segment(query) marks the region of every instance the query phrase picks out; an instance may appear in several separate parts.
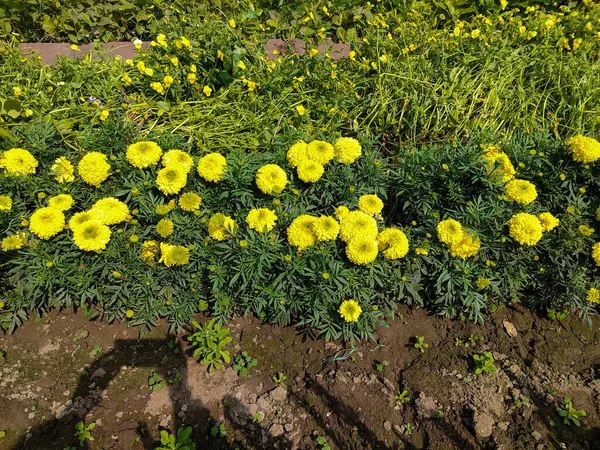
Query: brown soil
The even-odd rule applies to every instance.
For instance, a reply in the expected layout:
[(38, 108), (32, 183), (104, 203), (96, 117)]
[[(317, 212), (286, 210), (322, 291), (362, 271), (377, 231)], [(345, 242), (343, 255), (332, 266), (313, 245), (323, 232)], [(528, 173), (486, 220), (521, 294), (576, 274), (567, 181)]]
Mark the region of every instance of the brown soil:
[[(89, 449), (154, 449), (158, 444), (159, 429), (173, 430), (182, 425), (192, 426), (197, 449), (321, 448), (316, 439), (322, 435), (333, 449), (555, 449), (600, 449), (600, 319), (596, 316), (591, 325), (571, 316), (561, 322), (546, 320), (516, 306), (497, 311), (484, 326), (441, 319), (421, 310), (403, 309), (391, 327), (378, 329), (379, 342), (364, 342), (354, 349), (316, 339), (293, 328), (264, 325), (251, 318), (237, 318), (229, 324), (234, 340), (228, 345), (233, 355), (246, 351), (259, 360), (251, 378), (240, 377), (230, 366), (211, 374), (190, 356), (185, 339), (167, 335), (168, 324), (162, 324), (138, 341), (137, 330), (126, 325), (89, 321), (81, 313), (55, 312), (37, 321), (31, 320), (13, 334), (0, 337), (0, 349), (7, 353), (0, 361), (0, 429), (7, 433), (0, 441), (1, 449), (62, 449), (78, 446), (74, 425), (80, 420), (96, 423)], [(565, 395), (571, 397), (575, 408), (587, 411), (580, 427), (564, 425), (556, 410)], [(492, 351), (499, 373), (475, 375), (472, 355)], [(147, 382), (153, 373), (158, 373), (166, 386), (152, 391)], [(406, 389), (411, 401), (395, 406), (394, 395)], [(422, 336), (429, 347), (422, 353), (413, 346), (415, 336)], [(286, 376), (285, 388), (278, 388), (272, 377), (280, 372)], [(216, 422), (225, 424), (225, 437), (210, 433)], [(503, 322), (513, 324), (518, 334), (511, 338)]]

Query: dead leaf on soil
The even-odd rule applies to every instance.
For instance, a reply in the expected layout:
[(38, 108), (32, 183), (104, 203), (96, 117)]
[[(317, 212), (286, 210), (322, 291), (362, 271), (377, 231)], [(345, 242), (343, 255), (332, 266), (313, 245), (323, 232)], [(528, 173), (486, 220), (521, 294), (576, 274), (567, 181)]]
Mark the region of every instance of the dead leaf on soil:
[(503, 324), (506, 331), (510, 336), (514, 338), (515, 337), (518, 335), (518, 332), (516, 328), (512, 323), (507, 321), (503, 321)]

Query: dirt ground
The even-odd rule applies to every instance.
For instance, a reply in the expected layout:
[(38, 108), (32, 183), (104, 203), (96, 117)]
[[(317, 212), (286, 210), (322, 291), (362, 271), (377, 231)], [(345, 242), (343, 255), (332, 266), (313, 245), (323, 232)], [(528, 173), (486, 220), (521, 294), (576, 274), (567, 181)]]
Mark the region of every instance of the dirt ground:
[[(333, 449), (600, 449), (600, 319), (595, 317), (591, 326), (572, 315), (561, 321), (545, 319), (517, 306), (498, 310), (483, 326), (438, 318), (425, 311), (402, 308), (391, 326), (378, 329), (378, 342), (363, 342), (355, 349), (317, 339), (294, 328), (264, 325), (254, 318), (237, 318), (229, 323), (233, 339), (229, 346), (232, 356), (245, 351), (258, 360), (250, 378), (240, 376), (231, 366), (211, 374), (191, 356), (185, 336), (170, 336), (165, 322), (139, 340), (137, 328), (87, 320), (83, 314), (70, 311), (56, 312), (28, 322), (13, 334), (0, 337), (0, 429), (6, 433), (0, 440), (0, 449), (65, 449), (79, 447), (74, 425), (81, 420), (97, 424), (91, 433), (95, 441), (86, 443), (88, 449), (155, 449), (161, 429), (174, 430), (183, 425), (192, 426), (197, 449), (324, 449), (328, 445)], [(580, 427), (564, 424), (556, 409), (568, 395), (576, 409), (586, 411)], [(490, 351), (494, 356), (497, 374), (474, 374), (473, 355)], [(422, 352), (414, 346), (415, 336), (422, 336), (429, 346)], [(395, 402), (395, 395), (405, 390), (409, 401)], [(286, 378), (279, 386), (272, 377), (281, 373)]]

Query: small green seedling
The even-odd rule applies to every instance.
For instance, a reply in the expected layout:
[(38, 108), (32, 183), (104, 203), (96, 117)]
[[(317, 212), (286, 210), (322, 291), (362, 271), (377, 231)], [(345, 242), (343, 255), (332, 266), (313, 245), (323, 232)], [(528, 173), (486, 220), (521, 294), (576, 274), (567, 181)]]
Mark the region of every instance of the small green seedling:
[(2, 430), (0, 430), (0, 439), (5, 437), (6, 435), (6, 431)]
[(568, 315), (568, 310), (565, 309), (556, 311), (557, 310), (552, 309), (548, 309), (548, 318), (555, 320), (561, 321), (565, 319)]
[(586, 416), (586, 412), (582, 409), (583, 410), (576, 410), (573, 406), (571, 399), (568, 397), (564, 397), (562, 405), (556, 409), (559, 414), (563, 419), (566, 425), (570, 425), (572, 421), (578, 428), (581, 424), (579, 419)]
[(281, 386), (284, 386), (287, 378), (284, 374), (280, 372), (279, 374), (275, 375), (272, 376), (273, 381), (277, 384)]
[(249, 355), (248, 352), (245, 351), (240, 354), (235, 356), (234, 360), (234, 364), (233, 368), (237, 371), (239, 376), (251, 378), (253, 376), (249, 372), (250, 369), (254, 367), (258, 364), (256, 359)]
[(262, 414), (259, 412), (257, 412), (253, 417), (253, 422), (256, 423), (261, 423), (264, 418)]
[(148, 385), (151, 390), (155, 392), (159, 391), (163, 389), (165, 385), (165, 381), (161, 378), (159, 374), (155, 372), (153, 372), (151, 376), (148, 379)]
[(428, 344), (424, 342), (424, 337), (422, 336), (415, 336), (416, 342), (415, 340), (414, 347), (415, 348), (420, 349), (421, 353), (424, 353), (425, 349), (429, 347), (429, 345)]
[(440, 419), (441, 419), (445, 416), (444, 415), (443, 411), (439, 410), (433, 415), (433, 418)]
[(515, 399), (515, 406), (518, 408), (528, 406), (529, 402), (529, 399), (526, 397), (521, 398), (523, 399)]
[(80, 446), (84, 446), (86, 441), (93, 441), (94, 439), (92, 436), (92, 431), (95, 427), (95, 423), (93, 422), (86, 427), (84, 421), (79, 421), (75, 426), (75, 431), (76, 429), (75, 436), (78, 438)]
[(476, 354), (472, 356), (475, 362), (475, 374), (487, 373), (492, 375), (496, 375), (497, 368), (494, 364), (494, 359), (491, 352), (487, 352), (483, 355), (478, 355)]
[(411, 435), (414, 430), (413, 426), (409, 423), (408, 423), (404, 425), (404, 430), (403, 434), (406, 436), (407, 436)]
[(103, 347), (100, 345), (96, 345), (90, 352), (89, 354), (91, 358), (94, 358), (99, 355), (102, 351)]
[(389, 365), (389, 362), (386, 360), (384, 360), (376, 364), (376, 370), (380, 372), (384, 370), (383, 369)]
[(318, 436), (317, 439), (317, 444), (320, 446), (321, 450), (331, 450), (331, 448), (325, 437), (321, 436)]
[(200, 358), (200, 363), (208, 365), (208, 371), (211, 373), (220, 368), (223, 363), (229, 363), (231, 359), (229, 351), (223, 349), (232, 339), (229, 335), (229, 329), (223, 328), (217, 323), (215, 319), (211, 319), (210, 321), (202, 325), (195, 321), (192, 321), (193, 326), (199, 330), (186, 338), (196, 348), (193, 353), (193, 358)]
[(180, 382), (181, 382), (182, 377), (180, 372), (176, 372), (174, 376), (171, 378), (167, 379), (168, 383), (171, 384), (176, 384)]
[(222, 423), (216, 423), (211, 429), (211, 435), (215, 437), (217, 436), (221, 437), (225, 437), (227, 433), (226, 434), (225, 425)]
[(196, 445), (190, 438), (192, 431), (192, 427), (180, 427), (177, 432), (177, 435), (171, 434), (163, 429), (160, 433), (161, 445), (153, 450), (196, 450)]
[(394, 398), (395, 402), (395, 405), (398, 405), (410, 402), (411, 398), (408, 396), (408, 392), (406, 389), (399, 393), (395, 394)]

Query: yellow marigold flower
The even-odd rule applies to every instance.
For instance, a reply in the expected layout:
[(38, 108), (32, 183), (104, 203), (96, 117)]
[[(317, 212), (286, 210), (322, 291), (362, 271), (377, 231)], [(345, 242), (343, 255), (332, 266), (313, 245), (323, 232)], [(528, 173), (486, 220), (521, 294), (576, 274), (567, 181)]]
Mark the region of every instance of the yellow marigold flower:
[(382, 211), (384, 206), (383, 202), (377, 195), (371, 194), (365, 194), (360, 197), (358, 201), (358, 206), (361, 211), (372, 216), (378, 216)]
[(353, 240), (359, 238), (367, 238), (374, 241), (378, 234), (378, 230), (377, 223), (374, 218), (361, 211), (350, 211), (348, 214), (340, 218), (340, 237), (344, 242), (348, 243)]
[(597, 266), (600, 266), (600, 242), (595, 244), (592, 247), (592, 257), (594, 260)]
[(309, 182), (313, 183), (318, 181), (324, 173), (324, 167), (320, 164), (314, 161), (309, 160), (301, 161), (297, 168), (297, 173), (299, 178), (303, 181), (309, 183)]
[(60, 233), (64, 229), (65, 223), (65, 217), (62, 211), (51, 207), (45, 207), (37, 210), (33, 213), (30, 219), (29, 228), (30, 231), (41, 239), (47, 240)]
[(319, 50), (314, 48), (313, 48), (309, 50), (309, 55), (310, 57), (314, 57), (315, 55), (319, 53)]
[(55, 175), (55, 180), (60, 183), (70, 183), (74, 181), (74, 168), (70, 161), (65, 157), (58, 157), (55, 161), (51, 168), (52, 174)]
[(162, 95), (163, 94), (165, 93), (165, 90), (161, 82), (152, 82), (151, 84), (150, 82), (150, 87), (158, 93)]
[(287, 235), (288, 243), (292, 246), (297, 247), (299, 251), (301, 251), (311, 246), (315, 245), (317, 238), (313, 230), (313, 226), (317, 219), (318, 218), (308, 215), (300, 215), (293, 220), (287, 230)]
[(405, 257), (409, 250), (409, 243), (405, 233), (398, 229), (392, 228), (388, 228), (379, 233), (377, 239), (379, 252), (382, 252), (386, 259), (399, 259)]
[(342, 205), (335, 208), (335, 214), (339, 221), (340, 220), (347, 215), (350, 211), (348, 207)]
[(111, 167), (107, 160), (107, 158), (105, 154), (98, 152), (90, 152), (83, 156), (78, 165), (78, 172), (79, 174), (86, 184), (97, 187), (111, 175), (110, 171)]
[(125, 314), (126, 318), (130, 319), (134, 317), (135, 314), (133, 310), (129, 309), (128, 309)]
[(7, 174), (17, 176), (35, 174), (38, 162), (30, 152), (21, 148), (13, 148), (3, 152), (0, 158), (0, 168), (3, 168)]
[(211, 238), (216, 239), (214, 240), (222, 241), (234, 234), (236, 225), (234, 220), (232, 218), (221, 213), (215, 213), (210, 219), (208, 223), (208, 232)]
[(6, 252), (21, 249), (26, 243), (25, 238), (25, 234), (19, 234), (8, 236), (3, 239), (1, 243), (1, 247), (4, 252)]
[(99, 252), (105, 249), (110, 240), (111, 234), (110, 228), (106, 225), (96, 220), (90, 220), (72, 230), (73, 232), (73, 241), (78, 248), (85, 251), (90, 251)]
[[(189, 73), (187, 76), (187, 80), (190, 84), (194, 84), (197, 80), (197, 75), (194, 73)], [(206, 89), (206, 86), (205, 87)]]
[(577, 135), (569, 139), (567, 145), (568, 145), (568, 149), (573, 155), (573, 159), (578, 162), (581, 162), (586, 164), (596, 162), (600, 157), (600, 142), (599, 142), (592, 138), (586, 137), (582, 135)]
[(96, 220), (96, 216), (90, 211), (83, 212), (79, 212), (74, 214), (70, 219), (68, 224), (70, 229), (73, 230), (78, 227), (89, 221)]
[(314, 140), (307, 145), (307, 153), (309, 159), (318, 163), (324, 166), (330, 162), (335, 156), (334, 147), (330, 144), (324, 141)]
[(110, 114), (108, 110), (102, 110), (99, 117), (101, 121), (105, 121), (109, 116), (109, 114)]
[(187, 153), (183, 151), (179, 150), (168, 150), (162, 157), (162, 162), (163, 166), (178, 166), (182, 168), (187, 174), (191, 171), (194, 166), (194, 162), (192, 157)]
[(159, 170), (157, 174), (156, 184), (160, 191), (167, 195), (172, 194), (177, 194), (184, 188), (187, 183), (187, 174), (184, 168), (178, 165), (171, 165)]
[(166, 238), (171, 235), (174, 231), (174, 226), (173, 222), (169, 219), (163, 218), (157, 223), (156, 228), (157, 233), (163, 238)]
[(246, 66), (244, 62), (243, 61), (239, 61), (237, 65), (238, 68), (242, 70), (245, 70), (246, 68)]
[(141, 141), (128, 146), (126, 153), (126, 158), (132, 166), (142, 169), (154, 166), (160, 161), (163, 151), (157, 143), (150, 141)]
[(113, 225), (118, 224), (124, 221), (129, 217), (130, 213), (128, 206), (123, 202), (113, 197), (108, 197), (99, 200), (93, 205), (90, 211), (100, 223), (107, 225)]
[(173, 84), (174, 80), (172, 76), (168, 75), (166, 75), (163, 80), (163, 82), (166, 88), (168, 88)]
[(209, 86), (204, 86), (203, 89), (203, 93), (208, 97), (210, 97), (213, 91)]
[(292, 145), (289, 149), (287, 153), (287, 160), (290, 166), (294, 168), (298, 167), (300, 163), (307, 160), (308, 158), (307, 148), (307, 144), (303, 141), (299, 141)]
[(579, 225), (578, 230), (578, 231), (582, 236), (587, 237), (591, 236), (594, 232), (595, 230), (584, 225)]
[(542, 232), (546, 232), (550, 231), (558, 226), (560, 222), (558, 218), (557, 218), (547, 211), (538, 215), (538, 218), (542, 226)]
[(491, 281), (489, 279), (485, 278), (479, 277), (476, 283), (479, 289), (483, 290), (484, 289), (491, 284)]
[(236, 23), (234, 19), (232, 18), (233, 19), (229, 19), (228, 24), (229, 24), (231, 28), (235, 28), (236, 27)]
[(13, 92), (14, 96), (18, 96), (17, 97), (22, 95), (22, 89), (19, 87), (13, 87)]
[(211, 153), (200, 158), (197, 168), (198, 174), (207, 181), (216, 182), (220, 181), (225, 175), (227, 168), (227, 162), (225, 157), (217, 153)]
[(170, 203), (165, 204), (157, 205), (155, 209), (155, 212), (159, 215), (165, 215), (167, 214), (174, 209), (176, 205), (174, 200), (172, 200), (168, 202)]
[(172, 245), (165, 243), (160, 243), (161, 257), (159, 262), (163, 262), (167, 267), (170, 267), (188, 264), (190, 255), (190, 250), (186, 247), (178, 245)]
[(297, 105), (296, 108), (297, 113), (301, 116), (303, 116), (305, 113), (305, 108), (301, 105)]
[(258, 188), (264, 193), (270, 195), (277, 195), (281, 193), (288, 183), (287, 175), (282, 168), (275, 164), (267, 164), (258, 169), (255, 179)]
[(371, 263), (376, 259), (378, 252), (378, 243), (373, 239), (366, 237), (357, 237), (348, 243), (346, 250), (346, 254), (349, 260), (355, 264), (360, 265), (365, 265)]
[(71, 195), (65, 194), (61, 194), (51, 197), (48, 201), (48, 206), (62, 211), (66, 211), (70, 209), (73, 205), (74, 201)]
[[(152, 68), (145, 68), (144, 70), (144, 74), (148, 76), (153, 76), (154, 72)], [(151, 85), (153, 84), (152, 82)], [(159, 82), (158, 84), (160, 84)], [(161, 86), (162, 88), (162, 85)]]
[(335, 156), (339, 162), (348, 165), (353, 163), (361, 156), (362, 152), (362, 148), (360, 144), (356, 139), (352, 138), (344, 137), (339, 137), (334, 144), (334, 152)]
[(149, 240), (151, 241), (146, 241), (142, 243), (140, 256), (143, 261), (150, 266), (154, 266), (155, 257), (159, 250), (159, 246), (158, 242), (154, 240)]
[(9, 211), (12, 209), (12, 205), (13, 203), (11, 198), (7, 196), (1, 195), (0, 198), (0, 211)]
[(457, 221), (453, 219), (447, 219), (438, 223), (437, 228), (438, 239), (442, 242), (451, 245), (460, 242), (463, 238), (463, 229), (461, 224)]
[(522, 245), (534, 246), (542, 237), (543, 228), (540, 220), (534, 215), (527, 213), (517, 213), (509, 220), (509, 232), (510, 236)]
[(494, 145), (482, 145), (484, 152), (482, 157), (487, 163), (487, 170), (488, 174), (493, 180), (505, 183), (514, 178), (516, 171), (510, 159), (506, 153), (502, 152), (498, 146)]
[(362, 312), (362, 309), (358, 303), (354, 300), (345, 300), (340, 306), (338, 311), (341, 317), (347, 322), (357, 322)]
[(260, 208), (258, 209), (253, 209), (248, 213), (246, 218), (246, 222), (250, 228), (259, 232), (267, 232), (272, 230), (275, 225), (277, 218), (275, 212), (267, 208)]
[(460, 258), (464, 260), (476, 256), (480, 248), (481, 244), (480, 238), (468, 232), (463, 232), (463, 238), (459, 242), (451, 244), (449, 250), (452, 256)]
[(336, 239), (339, 233), (340, 229), (340, 225), (333, 217), (327, 216), (322, 215), (313, 222), (313, 232), (316, 237), (318, 242), (328, 241)]
[(510, 180), (505, 186), (505, 191), (507, 196), (512, 200), (520, 204), (525, 205), (530, 203), (534, 201), (537, 197), (537, 192), (534, 184), (528, 181), (524, 180)]
[(199, 209), (202, 200), (200, 196), (192, 192), (188, 192), (181, 195), (179, 199), (179, 205), (182, 210), (190, 212), (194, 211)]
[(425, 256), (429, 254), (429, 251), (427, 249), (418, 247), (416, 248), (415, 249), (415, 254), (419, 255), (423, 255)]
[(587, 295), (587, 300), (589, 303), (596, 304), (600, 304), (600, 291), (593, 287), (588, 290)]

